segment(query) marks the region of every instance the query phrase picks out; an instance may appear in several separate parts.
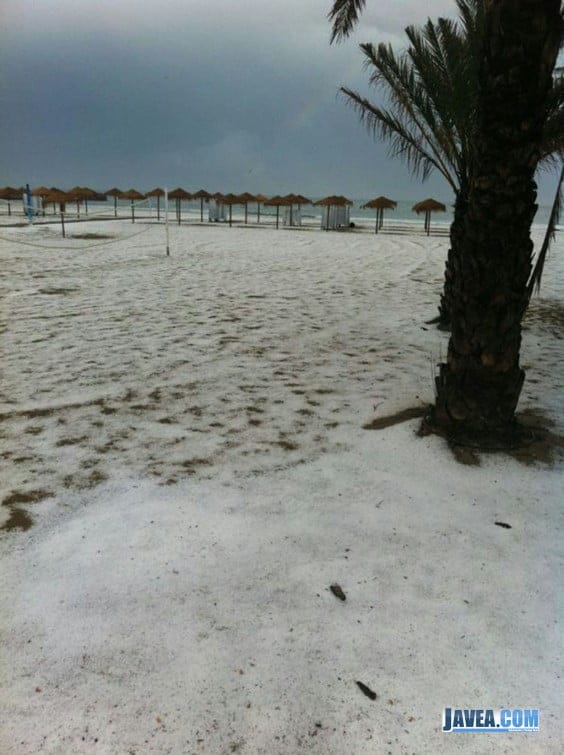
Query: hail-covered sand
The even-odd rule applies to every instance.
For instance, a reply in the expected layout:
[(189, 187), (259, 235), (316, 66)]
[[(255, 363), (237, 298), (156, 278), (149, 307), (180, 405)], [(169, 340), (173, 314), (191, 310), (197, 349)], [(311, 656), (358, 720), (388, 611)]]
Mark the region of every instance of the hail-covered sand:
[[(265, 755), (459, 752), (557, 753), (560, 747), (557, 600), (562, 461), (544, 458), (533, 464), (493, 454), (462, 465), (439, 437), (417, 438), (417, 418), (373, 432), (362, 428), (373, 419), (432, 402), (434, 366), (445, 357), (447, 337), (424, 322), (435, 315), (448, 241), (444, 238), (196, 225), (171, 229), (171, 257), (165, 257), (164, 226), (115, 222), (71, 225), (69, 233), (106, 234), (115, 239), (61, 239), (58, 227), (3, 228), (0, 235), (1, 357), (0, 412), (1, 503), (2, 607), (2, 753), (261, 753)], [(534, 301), (524, 329), (523, 357), (527, 378), (520, 407), (564, 433), (562, 401), (563, 245), (559, 238), (546, 270), (541, 299)], [(525, 735), (445, 735), (440, 732), (442, 707), (539, 707), (541, 733)], [(378, 694), (375, 702), (364, 696), (354, 682), (362, 681)], [(339, 583), (348, 599), (339, 602), (328, 588)]]

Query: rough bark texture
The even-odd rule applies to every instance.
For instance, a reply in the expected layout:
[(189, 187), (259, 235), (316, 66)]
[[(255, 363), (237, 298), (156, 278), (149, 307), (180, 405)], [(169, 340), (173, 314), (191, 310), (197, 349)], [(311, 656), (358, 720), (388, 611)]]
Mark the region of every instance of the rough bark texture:
[(462, 241), (464, 234), (464, 225), (468, 199), (468, 188), (462, 185), (456, 196), (455, 200), (453, 221), (450, 228), (450, 245), (445, 266), (444, 283), (439, 308), (438, 328), (446, 330), (450, 329), (451, 319), (452, 302), (454, 295), (454, 268), (458, 250)]
[(521, 321), (527, 306), (527, 282), (531, 268), (532, 246), (530, 228), (536, 209), (536, 186), (534, 176), (546, 113), (546, 102), (561, 35), (560, 0), (485, 0), (486, 30), (480, 78), (479, 121), (467, 207), (461, 239), (452, 259), (451, 335), (446, 364), (442, 364), (436, 381), (437, 395), (436, 404), (428, 419), (429, 426), (452, 437), (484, 444), (508, 442), (515, 431), (514, 415), (524, 379), (524, 371), (520, 368)]

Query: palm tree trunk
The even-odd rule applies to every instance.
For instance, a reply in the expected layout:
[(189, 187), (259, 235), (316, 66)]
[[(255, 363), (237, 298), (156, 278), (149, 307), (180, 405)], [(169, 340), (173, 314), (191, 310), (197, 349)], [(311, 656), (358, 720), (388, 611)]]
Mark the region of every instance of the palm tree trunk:
[(458, 440), (475, 442), (481, 445), (511, 443), (517, 430), (514, 416), (525, 375), (520, 365), (521, 323), (527, 304), (527, 283), (531, 269), (532, 247), (530, 228), (536, 209), (536, 187), (534, 176), (546, 113), (546, 103), (561, 36), (560, 0), (485, 0), (486, 30), (480, 75), (479, 122), (464, 230), (453, 263), (452, 329), (446, 364), (441, 364), (436, 383), (436, 403), (427, 421), (431, 428)]
[(440, 302), (439, 309), (438, 325), (439, 329), (450, 330), (452, 303), (454, 292), (454, 279), (458, 256), (458, 251), (464, 235), (464, 227), (468, 198), (468, 187), (462, 183), (456, 195), (454, 209), (453, 221), (450, 228), (450, 247), (448, 251), (445, 267), (443, 291)]

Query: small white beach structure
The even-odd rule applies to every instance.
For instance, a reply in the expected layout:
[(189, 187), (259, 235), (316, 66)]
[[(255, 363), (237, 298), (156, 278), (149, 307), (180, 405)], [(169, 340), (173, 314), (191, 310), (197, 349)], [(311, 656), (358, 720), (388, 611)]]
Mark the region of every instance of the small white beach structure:
[(209, 222), (224, 222), (227, 220), (226, 213), (226, 206), (223, 200), (224, 198), (223, 194), (219, 193), (213, 194), (209, 202), (208, 216)]
[(350, 208), (353, 204), (353, 201), (341, 195), (330, 195), (314, 203), (315, 206), (320, 206), (323, 208), (321, 222), (321, 228), (325, 230), (336, 230), (342, 228), (348, 228), (350, 224)]
[(311, 200), (302, 195), (289, 194), (284, 197), (288, 202), (290, 204), (285, 208), (283, 224), (286, 226), (293, 226), (298, 227), (302, 226), (301, 206), (305, 204), (311, 204)]

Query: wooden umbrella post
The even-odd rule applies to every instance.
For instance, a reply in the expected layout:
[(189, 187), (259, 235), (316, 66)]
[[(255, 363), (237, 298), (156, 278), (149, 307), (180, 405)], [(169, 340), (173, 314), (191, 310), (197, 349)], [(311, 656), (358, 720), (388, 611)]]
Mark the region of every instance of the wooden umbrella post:
[(170, 256), (169, 237), (168, 213), (168, 191), (169, 190), (165, 189), (165, 221), (166, 243), (166, 256)]
[(133, 224), (135, 221), (135, 214), (134, 205), (134, 201), (132, 198), (131, 203), (132, 222)]
[(64, 217), (65, 207), (63, 203), (61, 203), (60, 206), (60, 212), (62, 231), (62, 237), (65, 238), (65, 228)]

